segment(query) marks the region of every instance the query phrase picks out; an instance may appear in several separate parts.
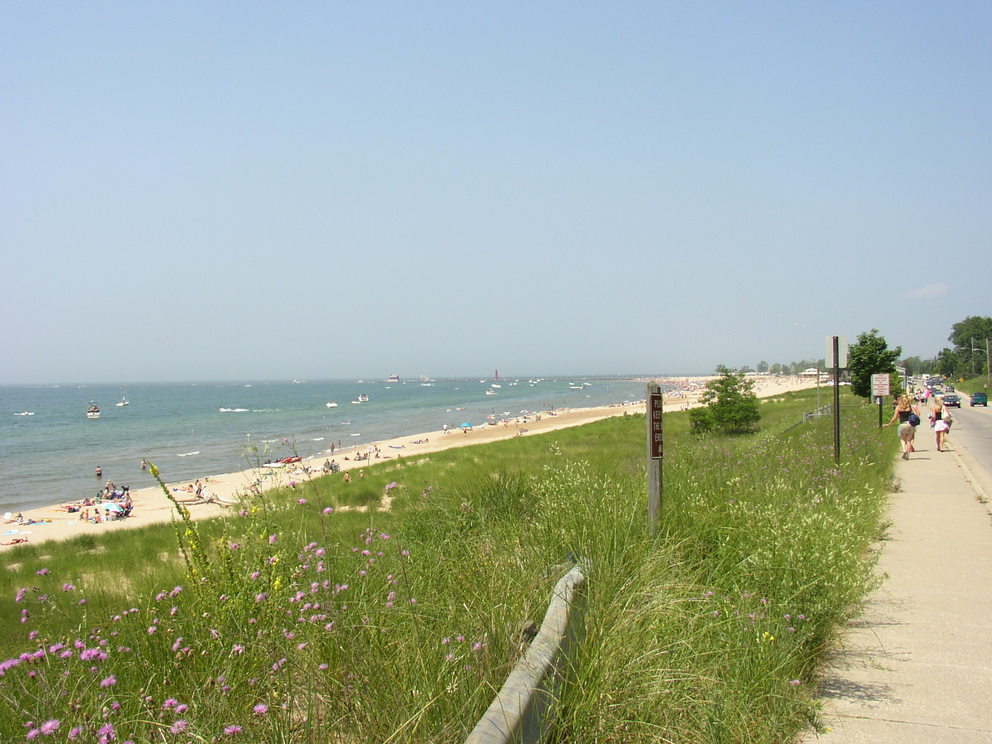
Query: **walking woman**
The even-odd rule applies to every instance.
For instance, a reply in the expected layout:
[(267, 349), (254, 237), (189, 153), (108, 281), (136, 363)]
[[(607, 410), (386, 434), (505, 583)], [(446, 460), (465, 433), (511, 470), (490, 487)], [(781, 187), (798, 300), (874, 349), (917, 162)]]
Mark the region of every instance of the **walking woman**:
[(910, 452), (916, 451), (913, 445), (915, 434), (915, 425), (919, 423), (919, 410), (906, 393), (899, 396), (893, 418), (884, 426), (889, 426), (898, 422), (898, 434), (902, 444), (902, 458), (908, 460)]
[(940, 397), (934, 397), (930, 418), (931, 426), (934, 430), (936, 439), (937, 451), (941, 452), (946, 451), (946, 434), (950, 427), (951, 418), (950, 414), (943, 405)]

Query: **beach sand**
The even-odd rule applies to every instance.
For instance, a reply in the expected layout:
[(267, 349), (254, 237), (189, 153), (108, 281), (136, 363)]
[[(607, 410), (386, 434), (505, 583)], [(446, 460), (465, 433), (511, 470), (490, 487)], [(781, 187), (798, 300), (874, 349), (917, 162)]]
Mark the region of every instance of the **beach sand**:
[[(311, 471), (311, 477), (320, 477), (324, 459), (332, 459), (345, 471), (399, 458), (417, 457), (455, 447), (477, 445), (518, 436), (531, 436), (597, 421), (605, 418), (645, 412), (644, 400), (633, 403), (546, 412), (512, 422), (480, 427), (464, 432), (458, 429), (434, 431), (400, 437), (338, 450), (334, 455), (325, 455), (283, 468), (264, 468), (261, 487), (265, 490), (308, 478), (301, 468), (306, 465)], [(0, 543), (26, 538), (28, 545), (120, 529), (131, 529), (150, 524), (168, 522), (173, 518), (174, 508), (159, 486), (131, 490), (134, 508), (128, 518), (95, 523), (81, 520), (78, 513), (68, 513), (60, 504), (22, 512), (23, 520), (34, 524), (0, 523)], [(204, 519), (228, 513), (236, 507), (240, 494), (246, 493), (259, 476), (259, 470), (249, 469), (244, 471), (201, 477), (205, 495), (213, 499), (207, 503), (189, 503), (188, 507), (193, 519)], [(710, 377), (683, 378), (645, 379), (645, 383), (654, 381), (678, 386), (678, 390), (664, 396), (665, 411), (679, 411), (699, 405), (698, 399)], [(762, 398), (816, 386), (815, 378), (759, 376), (755, 378), (754, 392)], [(180, 490), (192, 485), (187, 481), (167, 485), (180, 501), (195, 501), (195, 494)], [(379, 459), (356, 461), (353, 456), (377, 448), (381, 455)], [(2, 544), (0, 550), (9, 550), (12, 545)], [(96, 507), (89, 507), (91, 517)]]

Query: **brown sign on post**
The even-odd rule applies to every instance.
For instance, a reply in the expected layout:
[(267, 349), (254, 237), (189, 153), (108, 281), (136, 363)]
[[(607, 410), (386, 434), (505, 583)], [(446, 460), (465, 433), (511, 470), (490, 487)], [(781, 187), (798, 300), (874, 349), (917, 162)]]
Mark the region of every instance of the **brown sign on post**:
[(663, 456), (663, 425), (662, 421), (663, 409), (663, 397), (661, 393), (652, 393), (649, 397), (649, 402), (648, 409), (650, 438), (649, 449), (651, 459), (661, 459)]
[(649, 383), (646, 390), (647, 410), (648, 465), (647, 469), (648, 479), (648, 501), (647, 508), (649, 524), (649, 528), (652, 534), (656, 532), (659, 519), (662, 496), (663, 438), (663, 398), (660, 386), (656, 383)]

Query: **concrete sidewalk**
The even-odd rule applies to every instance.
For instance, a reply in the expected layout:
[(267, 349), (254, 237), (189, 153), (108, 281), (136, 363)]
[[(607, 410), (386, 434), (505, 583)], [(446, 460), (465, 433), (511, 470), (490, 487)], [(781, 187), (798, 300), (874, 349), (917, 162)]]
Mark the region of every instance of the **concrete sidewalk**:
[(886, 577), (879, 589), (870, 594), (863, 614), (843, 633), (842, 645), (822, 678), (822, 724), (830, 730), (820, 735), (810, 731), (800, 739), (807, 744), (899, 743), (962, 744), (992, 743), (992, 516), (971, 484), (973, 480), (951, 437), (950, 452), (938, 453), (928, 430), (922, 429), (916, 441), (917, 450), (908, 461), (898, 460), (895, 473), (902, 490), (892, 495), (888, 516), (891, 521), (877, 571)]

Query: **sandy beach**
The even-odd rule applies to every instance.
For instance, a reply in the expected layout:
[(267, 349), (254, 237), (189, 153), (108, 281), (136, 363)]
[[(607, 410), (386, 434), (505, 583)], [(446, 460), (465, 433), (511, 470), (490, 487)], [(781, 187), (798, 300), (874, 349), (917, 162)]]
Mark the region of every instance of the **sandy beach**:
[[(263, 468), (262, 488), (266, 490), (308, 478), (320, 476), (325, 459), (332, 459), (345, 471), (399, 458), (417, 457), (451, 448), (481, 444), (518, 436), (532, 436), (607, 418), (645, 412), (644, 401), (600, 407), (558, 410), (465, 431), (458, 429), (430, 431), (339, 450), (333, 455), (322, 456), (280, 468)], [(175, 509), (158, 486), (132, 490), (133, 512), (127, 518), (93, 522), (80, 519), (80, 512), (70, 512), (61, 504), (23, 511), (20, 525), (14, 518), (0, 525), (0, 550), (7, 550), (19, 540), (33, 544), (114, 530), (133, 528), (170, 521)], [(193, 519), (204, 519), (228, 513), (259, 478), (259, 470), (247, 469), (242, 471), (201, 477), (203, 499), (197, 500), (195, 493), (183, 490), (194, 484), (187, 482), (167, 484), (179, 501), (187, 502)], [(711, 377), (644, 379), (645, 383), (655, 381), (678, 388), (664, 397), (665, 411), (684, 410), (698, 405), (698, 399)], [(792, 376), (756, 376), (754, 390), (760, 399), (815, 386), (815, 378)], [(372, 452), (369, 460), (355, 460), (355, 454)], [(90, 518), (99, 507), (89, 506)]]

